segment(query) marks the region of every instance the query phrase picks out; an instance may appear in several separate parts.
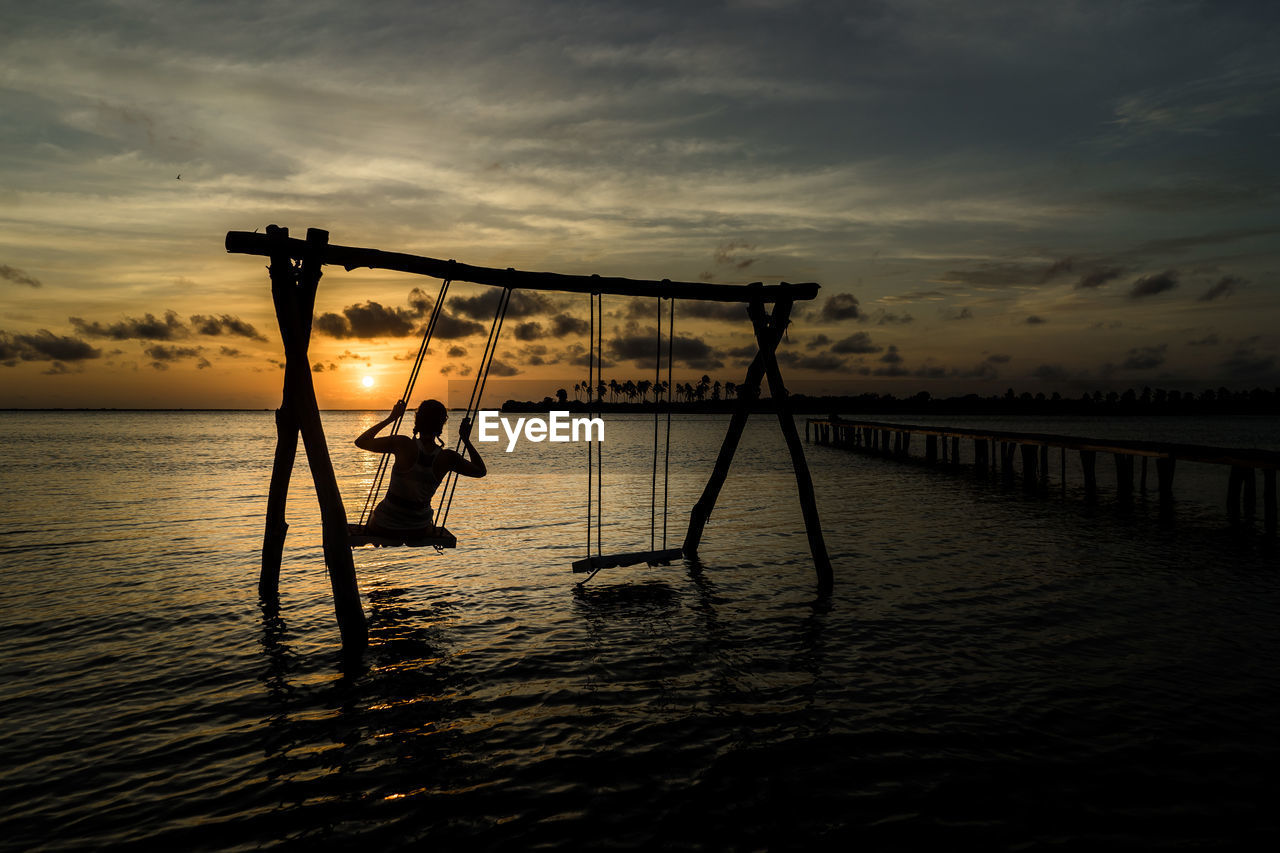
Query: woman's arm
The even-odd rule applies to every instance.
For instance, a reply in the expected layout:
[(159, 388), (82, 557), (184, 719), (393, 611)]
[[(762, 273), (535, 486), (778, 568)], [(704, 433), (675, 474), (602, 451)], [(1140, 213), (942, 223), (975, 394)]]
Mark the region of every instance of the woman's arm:
[(470, 436), (472, 424), (470, 419), (464, 418), (459, 426), (459, 436), (470, 459), (458, 455), (453, 468), (459, 475), (476, 478), (481, 478), (487, 475), (487, 469), (483, 460), (471, 441)]
[(360, 448), (371, 452), (388, 453), (394, 452), (395, 446), (394, 437), (378, 437), (377, 434), (383, 429), (398, 419), (404, 414), (406, 407), (406, 402), (402, 400), (397, 402), (389, 416), (371, 427), (354, 440), (355, 445)]

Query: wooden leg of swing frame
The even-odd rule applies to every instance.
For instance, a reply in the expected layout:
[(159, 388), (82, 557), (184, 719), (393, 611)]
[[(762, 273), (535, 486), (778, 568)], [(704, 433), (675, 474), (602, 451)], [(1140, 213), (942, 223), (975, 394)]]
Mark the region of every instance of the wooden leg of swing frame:
[[(765, 372), (764, 359), (758, 351), (748, 368), (744, 381), (738, 388), (738, 401), (711, 475), (700, 498), (691, 511), (690, 522), (681, 548), (687, 558), (696, 557), (702, 534), (726, 478), (752, 406), (758, 397), (762, 378)], [(789, 304), (781, 315), (783, 329), (790, 310)], [(782, 332), (774, 330), (773, 344), (775, 348)]]
[[(785, 330), (785, 320), (790, 308), (789, 303), (781, 302), (775, 305), (772, 327), (766, 320), (762, 303), (752, 302), (750, 310), (772, 397), (775, 403), (778, 419), (789, 450), (796, 478), (803, 517), (821, 592), (829, 593), (833, 586), (833, 573), (818, 515), (812, 479), (787, 399), (788, 395), (782, 380), (775, 353), (776, 346), (780, 338), (779, 325)], [(777, 318), (780, 314), (783, 319), (780, 325)]]
[[(345, 651), (358, 652), (367, 646), (368, 634), (349, 543), (346, 514), (332, 466), (320, 418), (307, 354), (311, 318), (304, 308), (313, 303), (320, 272), (317, 253), (312, 252), (304, 262), (302, 280), (298, 282), (288, 253), (286, 248), (272, 257), (271, 271), (272, 291), (286, 355), (285, 384), (286, 403), (298, 425), (319, 499), (322, 523), (322, 545), (334, 597), (335, 611)], [(309, 247), (318, 248), (327, 242), (327, 232), (312, 228), (307, 234)], [(268, 229), (283, 244), (288, 234), (281, 229)]]

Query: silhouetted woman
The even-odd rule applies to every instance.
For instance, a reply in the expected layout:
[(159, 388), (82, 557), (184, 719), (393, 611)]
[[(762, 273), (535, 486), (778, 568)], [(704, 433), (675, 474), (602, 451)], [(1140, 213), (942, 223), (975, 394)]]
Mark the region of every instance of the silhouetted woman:
[(392, 453), (395, 457), (386, 496), (376, 507), (366, 528), (367, 533), (408, 540), (435, 535), (431, 503), (434, 493), (449, 472), (454, 471), (464, 477), (483, 478), (487, 472), (484, 462), (470, 440), (471, 421), (464, 418), (459, 427), (459, 436), (470, 459), (444, 447), (440, 436), (448, 416), (445, 407), (438, 401), (429, 399), (422, 402), (416, 412), (412, 437), (400, 435), (377, 437), (379, 432), (402, 416), (406, 408), (406, 401), (398, 401), (389, 416), (364, 432), (355, 441), (356, 447), (376, 453)]

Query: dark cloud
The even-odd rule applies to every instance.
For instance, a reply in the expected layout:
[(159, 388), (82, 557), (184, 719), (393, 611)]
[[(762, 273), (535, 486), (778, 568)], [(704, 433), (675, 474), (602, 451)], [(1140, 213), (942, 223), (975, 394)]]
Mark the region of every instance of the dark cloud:
[(312, 372), (317, 373), (322, 373), (327, 371), (331, 372), (337, 370), (337, 365), (331, 362), (327, 366), (321, 362), (315, 362), (312, 367)]
[(1258, 354), (1252, 347), (1240, 347), (1221, 363), (1221, 367), (1230, 373), (1234, 377), (1254, 376), (1268, 373), (1274, 370), (1276, 361), (1274, 356)]
[(455, 317), (443, 311), (439, 314), (433, 333), (434, 339), (447, 340), (456, 339), (488, 333), (489, 328), (479, 323), (473, 321)]
[(1220, 342), (1219, 336), (1215, 333), (1210, 333), (1203, 338), (1196, 340), (1188, 341), (1187, 346), (1213, 346), (1219, 344)]
[(20, 361), (48, 361), (75, 362), (99, 358), (103, 355), (100, 350), (77, 338), (55, 335), (46, 329), (33, 334), (10, 334), (6, 332), (0, 332), (0, 364), (12, 367)]
[(18, 284), (34, 288), (38, 288), (42, 286), (41, 282), (24, 271), (4, 264), (0, 264), (0, 279), (11, 281)]
[(893, 324), (898, 325), (904, 325), (912, 323), (915, 319), (909, 314), (895, 314), (882, 310), (877, 313), (876, 323), (879, 325)]
[(248, 354), (243, 352), (237, 348), (230, 347), (223, 345), (219, 349), (221, 355), (227, 357), (235, 358), (248, 357)]
[(1040, 283), (1046, 283), (1059, 276), (1068, 274), (1074, 271), (1077, 262), (1072, 258), (1068, 257), (1054, 262), (1041, 274)]
[(948, 271), (940, 280), (948, 284), (967, 285), (982, 289), (1000, 289), (1020, 286), (1039, 280), (1044, 273), (1041, 267), (1026, 264), (987, 262), (979, 265), (973, 269)]
[(1130, 349), (1121, 365), (1123, 369), (1140, 370), (1154, 369), (1164, 364), (1166, 357), (1167, 343), (1154, 346), (1142, 347)]
[(453, 358), (458, 358), (465, 357), (468, 352), (464, 347), (455, 345), (449, 347), (446, 353), (447, 356)]
[(949, 374), (945, 367), (938, 365), (927, 365), (913, 371), (913, 376), (920, 378), (937, 379), (944, 378)]
[(1117, 278), (1124, 274), (1124, 270), (1119, 267), (1099, 267), (1086, 272), (1075, 285), (1076, 289), (1096, 289)]
[(127, 317), (120, 321), (106, 326), (97, 321), (90, 323), (78, 317), (70, 317), (69, 321), (78, 333), (91, 337), (99, 337), (117, 340), (127, 340), (132, 339), (166, 341), (188, 338), (190, 331), (174, 311), (167, 311), (161, 321), (148, 312), (141, 318)]
[(215, 336), (223, 334), (234, 336), (239, 336), (259, 341), (267, 341), (266, 337), (257, 331), (252, 324), (247, 323), (231, 315), (223, 314), (218, 316), (192, 315), (190, 321), (195, 331), (199, 334), (209, 336)]
[(758, 346), (749, 344), (731, 348), (724, 352), (729, 357), (740, 359), (753, 359), (758, 350)]
[(1245, 283), (1240, 277), (1227, 275), (1223, 277), (1198, 298), (1198, 301), (1212, 301), (1220, 297), (1226, 297), (1231, 295), (1241, 286)]
[(338, 356), (338, 360), (356, 360), (360, 361), (367, 360), (365, 356), (352, 352), (349, 350), (344, 350), (344, 352)]
[(551, 334), (557, 338), (562, 338), (570, 336), (588, 334), (590, 330), (590, 325), (587, 321), (565, 313), (560, 313), (551, 318)]
[(833, 295), (827, 298), (823, 305), (821, 312), (822, 319), (828, 321), (839, 321), (851, 319), (859, 319), (863, 316), (857, 298), (850, 294), (841, 293)]
[[(484, 292), (474, 296), (457, 298), (449, 297), (446, 304), (448, 309), (471, 319), (492, 322), (503, 290), (496, 288), (489, 288)], [(546, 295), (539, 291), (516, 290), (512, 293), (505, 316), (512, 319), (553, 313), (556, 309), (554, 302)]]
[(757, 246), (741, 241), (732, 241), (720, 244), (712, 254), (716, 264), (732, 266), (737, 269), (744, 269), (755, 263), (756, 258), (744, 254), (753, 251)]
[(890, 366), (875, 369), (872, 374), (877, 376), (894, 377), (902, 377), (910, 375), (910, 371), (897, 364), (888, 365)]
[(1027, 324), (1032, 325), (1038, 325), (1047, 323), (1048, 321), (1044, 318), (1037, 315), (1030, 315), (1023, 321)]
[(868, 332), (857, 332), (837, 342), (830, 348), (833, 353), (856, 354), (867, 354), (881, 352), (884, 348), (872, 342)]
[(844, 371), (847, 367), (845, 360), (829, 352), (823, 352), (815, 354), (802, 356), (794, 362), (794, 366), (799, 369), (826, 372)]
[(988, 355), (984, 361), (994, 364), (1005, 364), (1011, 362), (1011, 355), (997, 353)]
[(1063, 366), (1056, 364), (1042, 364), (1035, 368), (1031, 373), (1032, 377), (1044, 381), (1066, 381), (1069, 377), (1069, 373)]
[(349, 338), (368, 339), (382, 337), (406, 337), (415, 331), (415, 313), (406, 309), (385, 307), (378, 302), (370, 301), (345, 307), (341, 315), (330, 312), (319, 315), (314, 322), (314, 327), (319, 333), (338, 338)]
[(999, 374), (997, 369), (993, 363), (988, 359), (981, 362), (971, 368), (953, 370), (951, 374), (959, 378), (969, 378), (992, 379), (998, 378)]
[[(723, 361), (715, 350), (700, 339), (677, 334), (671, 344), (673, 358), (677, 364), (682, 364), (697, 369), (713, 369), (723, 367)], [(631, 360), (638, 366), (653, 366), (655, 354), (655, 340), (652, 334), (636, 334), (628, 333), (607, 340), (606, 345), (611, 355), (620, 360)], [(667, 351), (664, 344), (663, 355)]]
[(1137, 247), (1136, 253), (1158, 255), (1183, 252), (1189, 249), (1212, 245), (1217, 245), (1251, 238), (1280, 234), (1280, 228), (1272, 227), (1259, 227), (1227, 230), (1175, 238), (1160, 239), (1146, 242)]
[[(683, 319), (700, 319), (738, 321), (746, 321), (748, 317), (745, 304), (740, 303), (684, 300), (676, 306), (676, 322), (678, 323)], [(651, 302), (643, 316), (652, 317), (655, 311)]]
[(495, 375), (501, 377), (508, 377), (520, 374), (521, 370), (501, 360), (495, 359), (491, 361), (489, 371), (491, 375)]
[(525, 341), (530, 341), (537, 340), (543, 337), (545, 333), (541, 324), (536, 321), (529, 321), (516, 324), (513, 330), (513, 334), (516, 340)]
[(805, 344), (806, 348), (811, 349), (815, 349), (829, 345), (831, 342), (828, 336), (820, 333)]
[(151, 366), (158, 370), (167, 370), (170, 363), (187, 359), (195, 359), (202, 358), (203, 347), (195, 347), (171, 346), (163, 344), (155, 344), (144, 349), (145, 354), (152, 359)]
[(948, 320), (970, 320), (975, 318), (970, 307), (960, 307), (947, 310), (947, 309), (942, 310), (942, 316)]
[(896, 345), (890, 344), (886, 353), (879, 359), (881, 362), (893, 364), (902, 363), (903, 357), (899, 354)]
[(1130, 299), (1135, 300), (1151, 296), (1174, 289), (1178, 286), (1178, 277), (1176, 271), (1169, 270), (1162, 273), (1141, 277), (1135, 281), (1128, 295)]

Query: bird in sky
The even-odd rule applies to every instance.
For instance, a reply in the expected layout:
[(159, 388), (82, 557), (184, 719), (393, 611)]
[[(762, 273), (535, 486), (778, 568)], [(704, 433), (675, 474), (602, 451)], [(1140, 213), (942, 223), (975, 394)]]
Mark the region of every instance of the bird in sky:
[(181, 173), (178, 173), (175, 179), (177, 180), (181, 180)]

